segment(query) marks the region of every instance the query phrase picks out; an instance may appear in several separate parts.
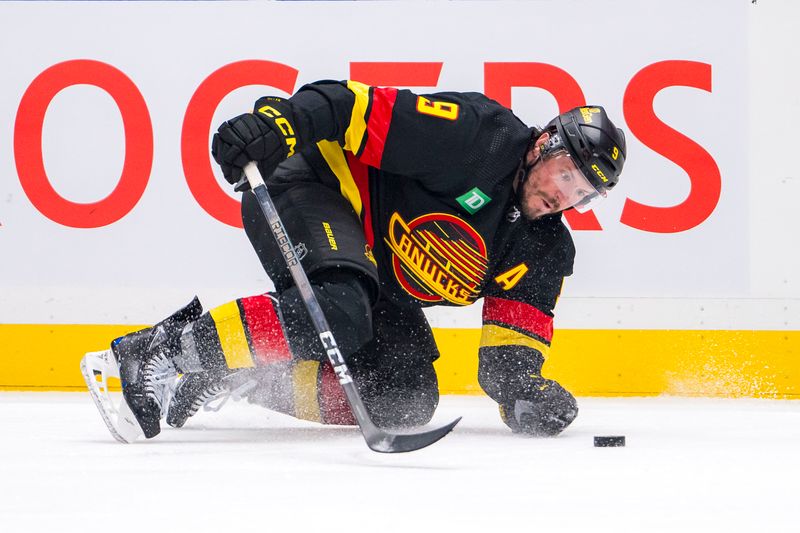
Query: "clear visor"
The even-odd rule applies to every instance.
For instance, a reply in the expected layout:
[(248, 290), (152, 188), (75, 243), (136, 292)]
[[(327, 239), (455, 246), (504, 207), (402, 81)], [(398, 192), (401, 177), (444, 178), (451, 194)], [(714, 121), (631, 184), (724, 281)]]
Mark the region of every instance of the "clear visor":
[(594, 208), (598, 202), (605, 198), (605, 193), (599, 193), (577, 167), (569, 154), (566, 150), (558, 150), (542, 157), (542, 162), (547, 164), (547, 168), (558, 191), (558, 206), (563, 210), (571, 207), (580, 213), (584, 213)]

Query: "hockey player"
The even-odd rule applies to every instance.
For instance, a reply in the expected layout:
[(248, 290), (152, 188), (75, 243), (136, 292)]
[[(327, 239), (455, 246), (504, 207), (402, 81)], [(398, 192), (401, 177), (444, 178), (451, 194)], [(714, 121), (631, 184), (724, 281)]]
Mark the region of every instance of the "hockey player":
[[(558, 435), (579, 413), (574, 396), (555, 381), (541, 376), (553, 331), (553, 312), (564, 278), (573, 272), (574, 244), (560, 214), (568, 208), (584, 212), (618, 183), (626, 152), (624, 136), (599, 105), (576, 108), (551, 120), (543, 130), (526, 126), (510, 110), (480, 94), (447, 92), (419, 96), (407, 90), (371, 87), (355, 82), (322, 81), (304, 86), (290, 98), (263, 97), (252, 111), (222, 123), (212, 142), (212, 155), (235, 190), (248, 189), (241, 170), (250, 161), (256, 161), (372, 419), (381, 427), (424, 425), (438, 404), (437, 378), (432, 364), (440, 355), (421, 308), (434, 305), (464, 306), (483, 298), (483, 324), (479, 355), (479, 383), (498, 404), (502, 420), (514, 431), (540, 436)], [(118, 439), (129, 441), (141, 432), (149, 438), (159, 433), (161, 417), (178, 428), (205, 403), (224, 391), (296, 417), (332, 424), (353, 424), (351, 413), (275, 241), (251, 192), (243, 193), (242, 213), (245, 230), (276, 292), (239, 299), (204, 313), (197, 299), (157, 325), (115, 340), (99, 362), (87, 356), (87, 379), (100, 365), (119, 366), (124, 400), (118, 423), (106, 423)], [(226, 275), (237, 276), (235, 264)]]

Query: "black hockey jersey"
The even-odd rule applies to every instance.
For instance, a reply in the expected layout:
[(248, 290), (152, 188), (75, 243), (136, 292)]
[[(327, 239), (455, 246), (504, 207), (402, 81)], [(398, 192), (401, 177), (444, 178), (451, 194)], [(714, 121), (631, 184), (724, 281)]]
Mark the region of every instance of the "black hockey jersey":
[(303, 151), (316, 168), (325, 167), (361, 219), (369, 248), (364, 252), (373, 257), (378, 269), (383, 296), (402, 306), (468, 305), (483, 297), (482, 359), (494, 357), (495, 348), (510, 348), (523, 359), (530, 360), (530, 348), (537, 352), (531, 371), (541, 366), (540, 354), (546, 354), (552, 337), (554, 308), (564, 277), (572, 273), (575, 246), (559, 214), (528, 222), (516, 208), (513, 182), (531, 140), (532, 130), (505, 107), (479, 93), (439, 93), (420, 96), (407, 90), (371, 87), (354, 81), (342, 82), (319, 82), (302, 87), (291, 99), (299, 132), (311, 132), (308, 139), (300, 138), (314, 149)]

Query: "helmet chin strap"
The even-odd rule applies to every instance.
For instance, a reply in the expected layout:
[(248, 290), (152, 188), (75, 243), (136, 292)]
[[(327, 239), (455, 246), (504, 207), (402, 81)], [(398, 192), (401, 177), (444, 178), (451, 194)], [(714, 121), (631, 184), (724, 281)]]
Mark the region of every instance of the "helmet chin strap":
[(515, 193), (516, 203), (521, 206), (522, 204), (522, 192), (524, 185), (528, 178), (532, 169), (541, 158), (541, 151), (529, 164), (527, 161), (527, 156), (537, 140), (534, 132), (532, 130), (531, 140), (527, 149), (520, 162), (517, 172), (517, 183)]

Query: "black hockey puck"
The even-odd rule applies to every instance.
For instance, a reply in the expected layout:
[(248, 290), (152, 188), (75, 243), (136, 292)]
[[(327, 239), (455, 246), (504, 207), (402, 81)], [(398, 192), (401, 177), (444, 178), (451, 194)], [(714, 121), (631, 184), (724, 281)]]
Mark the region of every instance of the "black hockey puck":
[(594, 436), (594, 447), (624, 447), (626, 442), (625, 436)]

